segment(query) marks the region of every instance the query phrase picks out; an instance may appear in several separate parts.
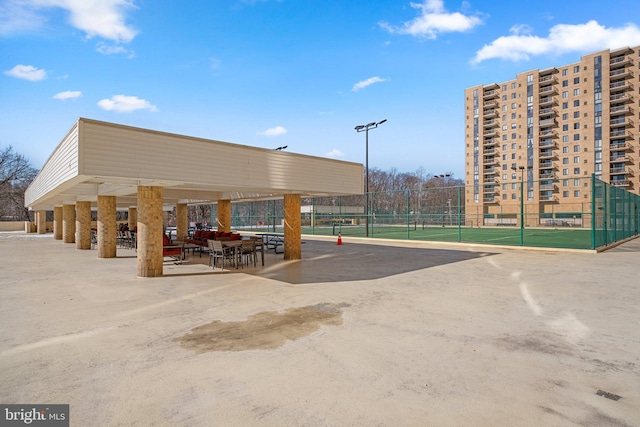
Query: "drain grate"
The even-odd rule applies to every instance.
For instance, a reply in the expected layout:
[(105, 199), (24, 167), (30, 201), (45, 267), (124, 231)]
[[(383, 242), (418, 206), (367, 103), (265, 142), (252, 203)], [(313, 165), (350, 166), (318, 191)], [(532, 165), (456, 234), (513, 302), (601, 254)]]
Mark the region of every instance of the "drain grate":
[(598, 390), (596, 393), (597, 395), (602, 396), (609, 399), (616, 401), (622, 398), (621, 396), (608, 392), (602, 390)]

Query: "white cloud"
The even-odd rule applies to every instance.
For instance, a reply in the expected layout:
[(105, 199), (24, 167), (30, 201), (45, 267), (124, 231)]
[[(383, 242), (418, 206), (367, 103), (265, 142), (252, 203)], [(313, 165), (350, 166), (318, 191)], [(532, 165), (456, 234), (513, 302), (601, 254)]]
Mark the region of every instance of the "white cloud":
[(515, 61), (529, 60), (532, 56), (545, 54), (558, 55), (575, 52), (587, 52), (633, 46), (640, 44), (640, 28), (634, 24), (628, 24), (622, 27), (614, 28), (607, 28), (596, 21), (592, 20), (584, 24), (571, 25), (565, 24), (555, 25), (550, 29), (547, 37), (541, 37), (530, 34), (530, 29), (525, 26), (515, 26), (510, 29), (511, 35), (501, 37), (479, 50), (471, 63), (477, 63), (494, 58)]
[(326, 153), (326, 156), (330, 158), (336, 158), (343, 157), (344, 155), (344, 153), (339, 150), (334, 148), (331, 152)]
[(443, 0), (424, 0), (422, 4), (410, 2), (411, 7), (419, 10), (419, 16), (412, 20), (406, 22), (399, 26), (394, 26), (381, 21), (379, 25), (391, 33), (404, 34), (431, 39), (435, 39), (439, 33), (456, 32), (463, 32), (468, 31), (483, 23), (482, 19), (476, 16), (472, 16), (457, 12), (451, 13), (446, 11)]
[[(88, 38), (99, 37), (121, 43), (129, 43), (137, 34), (137, 30), (126, 23), (126, 11), (136, 8), (133, 0), (23, 0), (19, 1), (10, 0), (0, 10), (0, 21), (3, 27), (15, 31), (29, 29), (34, 29), (40, 27), (46, 18), (40, 10), (48, 8), (58, 8), (66, 10), (69, 14), (69, 21), (72, 26), (85, 32)], [(27, 19), (33, 19), (32, 23), (28, 24)]]
[(65, 100), (78, 98), (82, 96), (82, 92), (80, 91), (66, 91), (58, 93), (52, 97), (54, 98), (53, 99)]
[(0, 35), (7, 35), (26, 31), (28, 32), (40, 29), (46, 19), (36, 13), (30, 5), (25, 3), (24, 0), (5, 0), (0, 3)]
[(132, 58), (135, 57), (135, 52), (120, 45), (110, 45), (100, 41), (97, 45), (96, 50), (100, 53), (104, 55), (109, 55), (120, 54), (127, 55), (128, 58)]
[(25, 65), (19, 64), (14, 67), (10, 70), (4, 71), (5, 74), (13, 77), (30, 81), (38, 81), (43, 80), (47, 78), (47, 74), (46, 70), (40, 69), (30, 65)]
[(361, 81), (357, 83), (353, 86), (352, 91), (355, 92), (373, 84), (387, 81), (387, 79), (381, 78), (377, 76), (376, 77), (372, 77), (368, 79)]
[(116, 95), (108, 99), (103, 99), (98, 102), (98, 106), (108, 111), (125, 112), (132, 112), (138, 110), (148, 110), (152, 112), (157, 111), (157, 108), (148, 101), (134, 96)]
[(281, 126), (275, 126), (277, 127), (270, 128), (264, 131), (258, 132), (259, 135), (267, 136), (269, 137), (281, 135), (287, 133), (287, 129)]

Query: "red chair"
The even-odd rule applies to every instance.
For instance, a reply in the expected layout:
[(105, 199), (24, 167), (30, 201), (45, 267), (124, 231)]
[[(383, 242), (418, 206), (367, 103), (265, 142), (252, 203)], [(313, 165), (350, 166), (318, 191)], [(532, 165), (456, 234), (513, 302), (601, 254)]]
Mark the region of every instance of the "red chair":
[(167, 236), (163, 234), (163, 257), (169, 257), (173, 259), (177, 263), (182, 263), (183, 255), (183, 249), (182, 245), (170, 245), (170, 242)]

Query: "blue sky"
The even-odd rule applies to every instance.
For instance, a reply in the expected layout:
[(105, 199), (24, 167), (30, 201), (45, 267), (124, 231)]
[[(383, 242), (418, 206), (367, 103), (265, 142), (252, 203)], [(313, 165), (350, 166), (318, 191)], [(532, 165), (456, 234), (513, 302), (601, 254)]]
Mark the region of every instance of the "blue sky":
[(640, 4), (635, 0), (608, 2), (567, 0), (560, 2), (428, 1), (379, 0), (375, 1), (233, 0), (154, 1), (148, 0), (0, 0), (0, 146), (11, 145), (39, 169), (78, 117), (82, 117), (266, 148), (288, 146), (287, 151), (365, 163), (365, 134), (355, 132), (354, 126), (384, 119), (388, 121), (369, 133), (369, 167), (402, 172), (451, 173), (458, 178), (464, 177), (464, 88), (509, 80), (524, 71), (577, 62), (581, 55), (604, 49), (640, 45)]

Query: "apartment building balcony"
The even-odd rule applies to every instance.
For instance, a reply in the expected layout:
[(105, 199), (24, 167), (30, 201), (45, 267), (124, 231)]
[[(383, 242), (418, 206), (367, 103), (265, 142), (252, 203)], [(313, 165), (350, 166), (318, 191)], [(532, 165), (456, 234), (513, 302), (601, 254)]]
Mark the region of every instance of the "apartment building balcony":
[(540, 179), (557, 179), (557, 177), (556, 173), (552, 170), (546, 169), (548, 170), (541, 170), (539, 176)]
[(630, 181), (625, 179), (620, 179), (622, 180), (614, 180), (610, 181), (610, 184), (617, 187), (626, 187), (630, 186)]
[(556, 149), (557, 147), (557, 142), (550, 138), (546, 138), (548, 139), (541, 140), (539, 144), (539, 147), (542, 148), (551, 148)]
[(630, 171), (624, 166), (621, 166), (617, 167), (611, 167), (609, 171), (609, 173), (611, 176), (616, 175), (628, 175), (626, 174)]
[(487, 196), (483, 197), (483, 202), (486, 203), (490, 204), (493, 203), (498, 203), (499, 201), (500, 200), (493, 195), (489, 195), (491, 196)]
[(611, 129), (612, 128), (622, 127), (629, 126), (633, 126), (633, 121), (629, 119), (628, 119), (624, 116), (618, 116), (611, 119), (609, 124)]
[(499, 159), (495, 157), (491, 157), (489, 158), (485, 158), (483, 164), (486, 166), (495, 166), (499, 165)]
[(497, 106), (498, 104), (496, 100), (488, 100), (483, 102), (483, 108), (492, 108)]
[(556, 137), (557, 135), (555, 131), (554, 130), (545, 128), (546, 129), (541, 129), (539, 133), (539, 137), (543, 138), (548, 137)]
[(486, 138), (483, 142), (483, 147), (486, 148), (491, 147), (496, 145), (497, 143), (496, 139), (492, 137), (493, 138)]
[(615, 94), (610, 96), (610, 102), (613, 103), (622, 103), (631, 102), (633, 101), (633, 97), (626, 93), (622, 93), (618, 94)]
[(630, 80), (624, 80), (620, 81), (612, 82), (609, 87), (611, 91), (624, 91), (633, 89), (633, 85), (632, 85)]
[(627, 155), (616, 155), (619, 153), (615, 152), (611, 154), (610, 163), (616, 163), (633, 164), (634, 162), (631, 156)]
[(558, 169), (558, 167), (553, 165), (553, 161), (551, 160), (542, 160), (541, 159), (540, 164), (538, 167), (540, 170), (545, 169)]
[(557, 159), (557, 157), (554, 152), (553, 150), (545, 149), (544, 150), (540, 150), (539, 155), (539, 159), (543, 159), (550, 160)]
[(490, 109), (486, 109), (483, 113), (483, 117), (486, 118), (495, 118), (499, 115), (498, 111), (494, 108), (488, 108)]
[(633, 138), (633, 134), (628, 130), (624, 128), (620, 128), (622, 129), (616, 129), (609, 134), (610, 138), (614, 139), (631, 139)]
[(540, 120), (539, 125), (540, 127), (547, 126), (557, 126), (557, 123), (555, 119), (553, 118), (547, 118), (549, 119)]
[(631, 146), (629, 144), (625, 143), (619, 143), (615, 144), (610, 144), (609, 149), (611, 151), (626, 151), (626, 150), (631, 148)]
[(483, 126), (486, 128), (490, 128), (492, 127), (499, 126), (499, 122), (497, 120), (491, 119), (490, 120), (486, 120), (483, 122)]
[(496, 194), (496, 195), (500, 193), (499, 191), (499, 187), (494, 184), (490, 185), (487, 185), (483, 187), (483, 193), (486, 194)]
[(552, 75), (544, 75), (539, 77), (539, 83), (543, 84), (556, 84), (558, 81), (556, 76)]
[(540, 195), (539, 200), (542, 202), (557, 202), (559, 201), (558, 197), (547, 191), (548, 192), (541, 192)]
[(622, 67), (631, 64), (631, 60), (630, 57), (625, 55), (626, 56), (623, 56), (611, 57), (609, 65), (611, 69)]
[(613, 70), (611, 70), (610, 75), (610, 80), (620, 79), (624, 79), (632, 76), (631, 68), (624, 68)]
[(495, 175), (488, 174), (483, 176), (483, 181), (481, 182), (485, 185), (490, 184), (498, 184), (499, 182), (498, 177)]
[(486, 148), (488, 149), (484, 149), (482, 154), (485, 156), (494, 156), (499, 154), (499, 150), (498, 150), (494, 148)]
[(629, 106), (621, 105), (619, 106), (614, 106), (610, 108), (610, 115), (613, 116), (624, 115), (631, 114), (631, 110)]
[(539, 100), (539, 104), (541, 107), (544, 106), (557, 105), (557, 102), (555, 97), (551, 96), (544, 96), (546, 97), (541, 97)]
[(540, 87), (539, 92), (540, 96), (556, 95), (558, 92), (557, 88), (554, 86), (543, 86), (545, 87)]
[(483, 92), (483, 99), (485, 100), (494, 99), (499, 97), (499, 92), (496, 90), (488, 90)]
[(494, 167), (492, 165), (491, 167), (485, 168), (483, 170), (483, 175), (494, 175), (496, 171)]
[(541, 117), (545, 116), (550, 116), (554, 117), (557, 116), (557, 111), (552, 108), (543, 108), (539, 110), (539, 116)]
[(498, 132), (497, 132), (496, 128), (492, 128), (485, 130), (485, 131), (483, 135), (486, 137), (493, 137), (498, 136)]
[(559, 190), (558, 186), (553, 184), (540, 184), (539, 186), (539, 190), (542, 191), (547, 192), (551, 191), (552, 192), (558, 192)]

